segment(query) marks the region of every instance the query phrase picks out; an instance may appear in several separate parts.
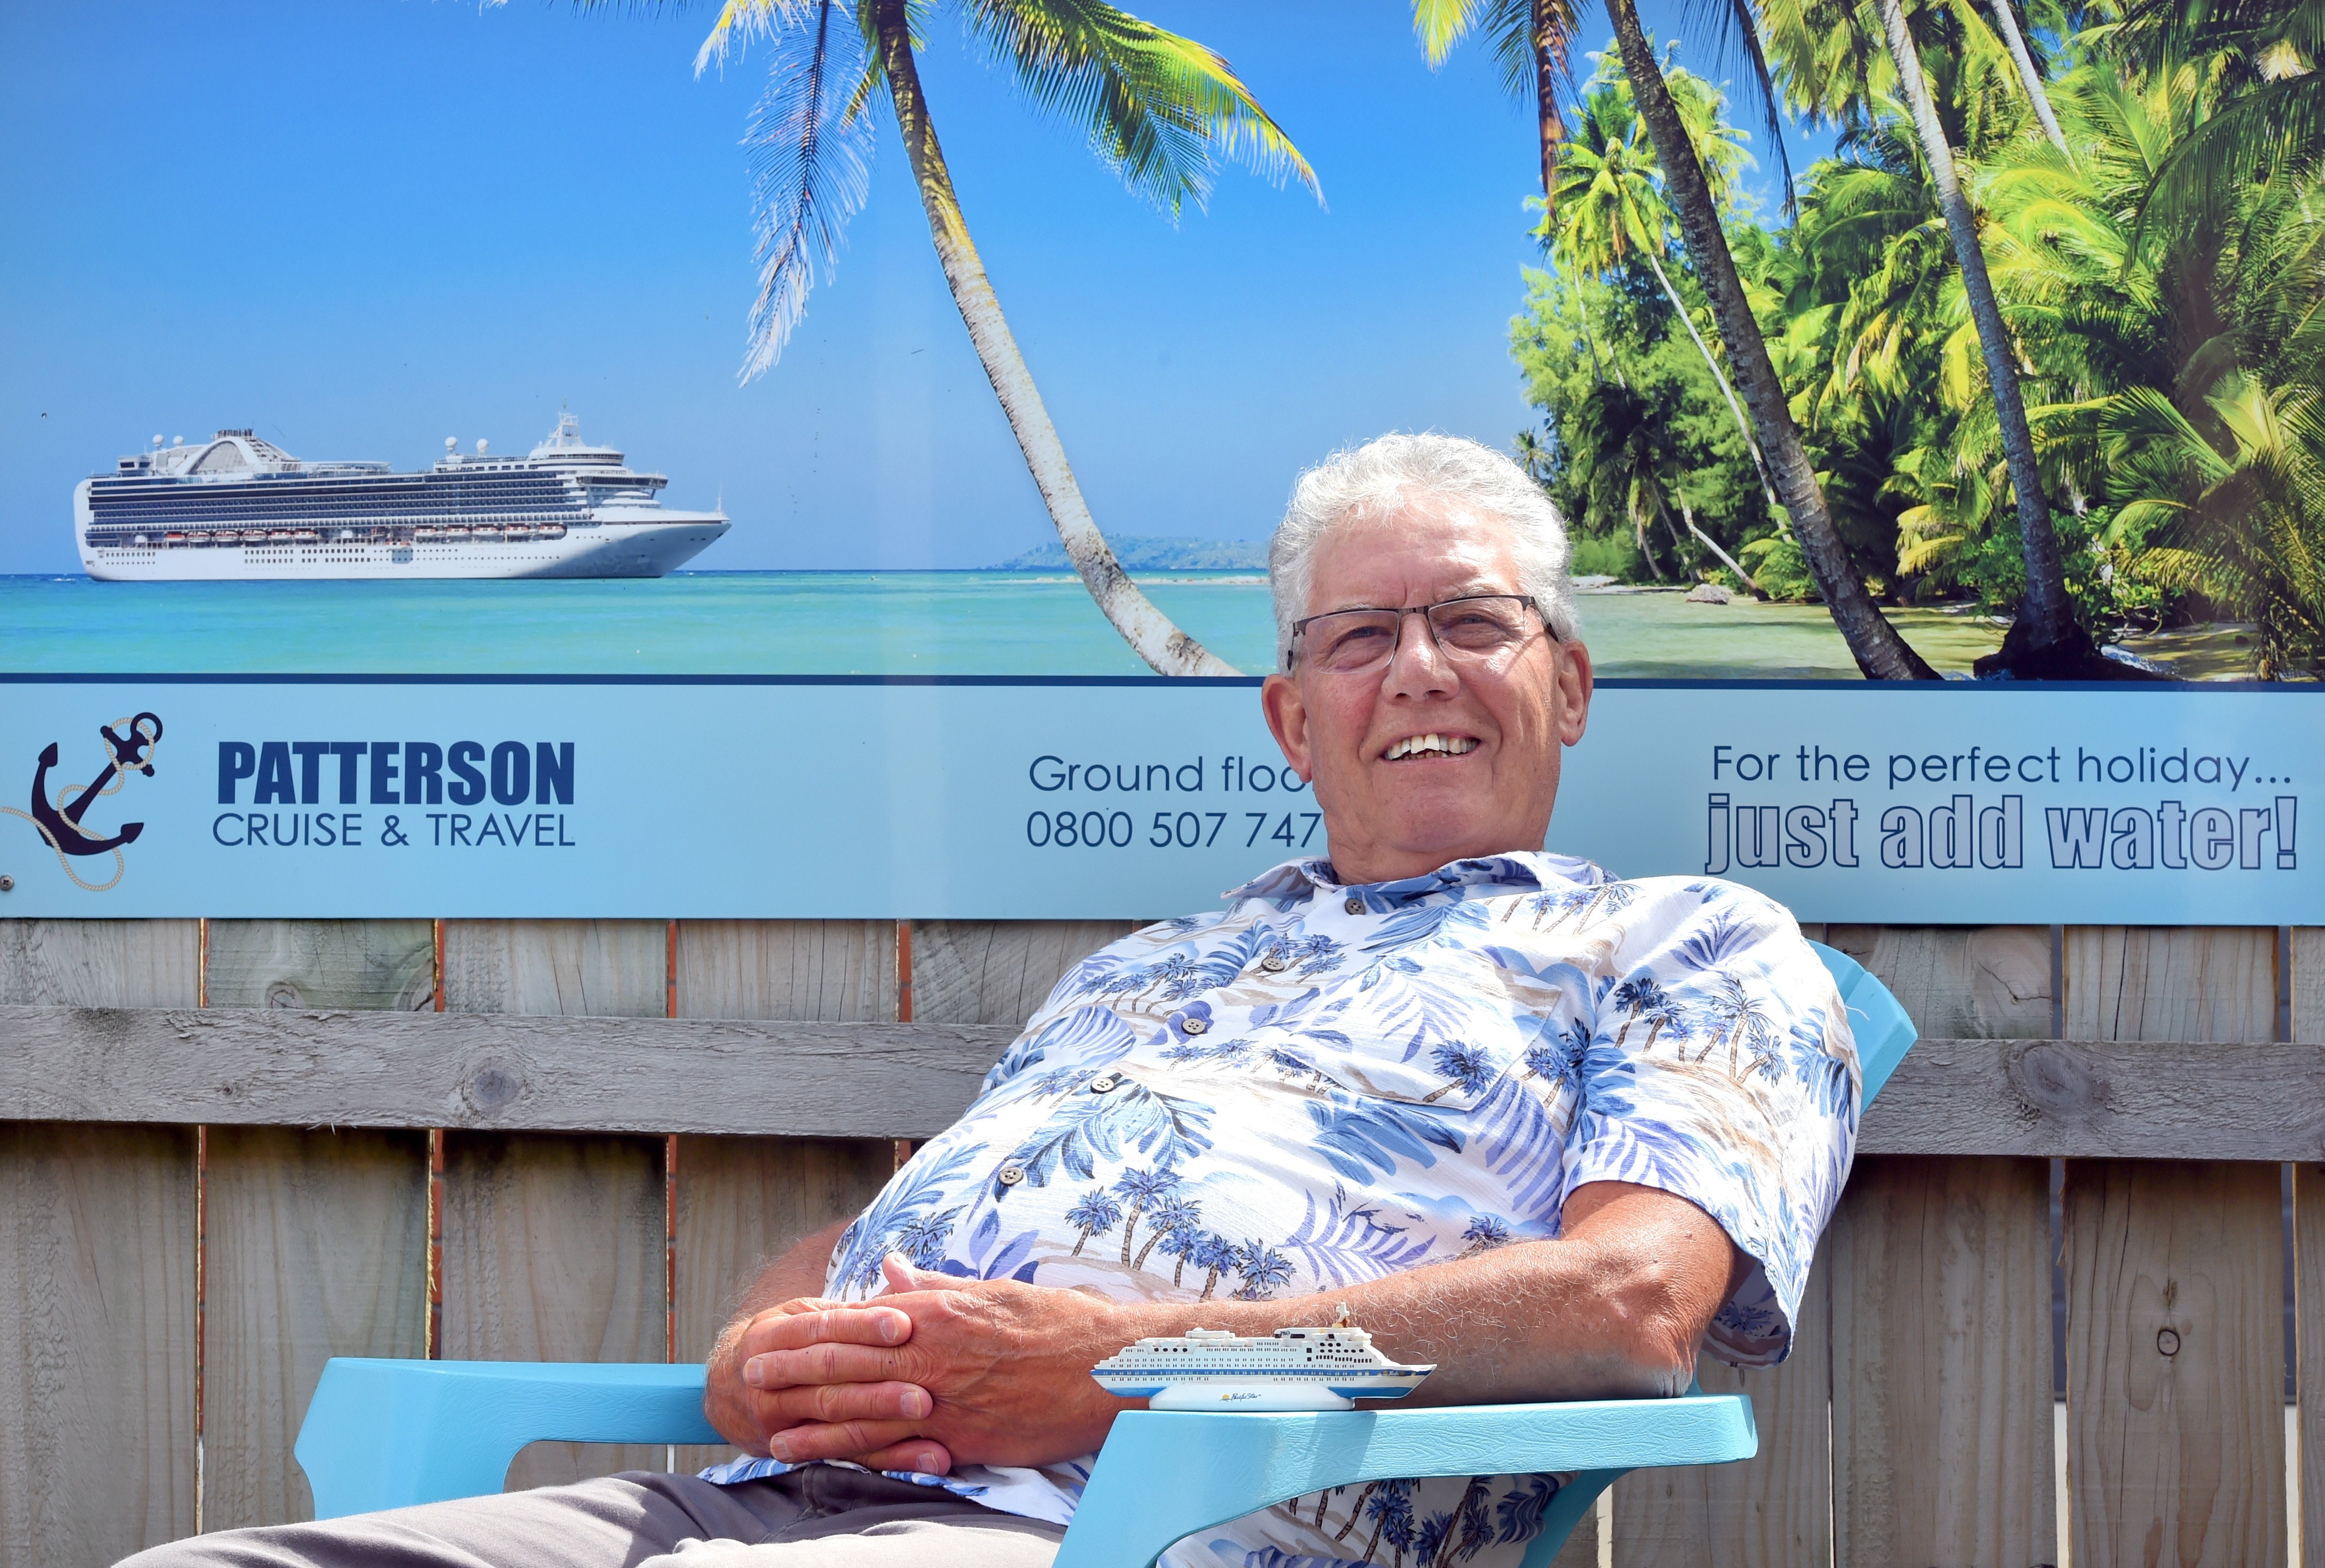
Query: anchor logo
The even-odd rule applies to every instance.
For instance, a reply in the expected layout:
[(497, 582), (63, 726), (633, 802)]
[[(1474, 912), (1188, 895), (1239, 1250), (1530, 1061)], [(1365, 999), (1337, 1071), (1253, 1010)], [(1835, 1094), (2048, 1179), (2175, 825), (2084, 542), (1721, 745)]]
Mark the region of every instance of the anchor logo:
[[(105, 891), (117, 884), (126, 868), (121, 847), (135, 841), (143, 832), (143, 822), (125, 823), (110, 837), (93, 833), (83, 826), (84, 816), (97, 800), (118, 792), (128, 772), (153, 776), (153, 756), (163, 732), (162, 721), (150, 711), (99, 726), (98, 733), (107, 752), (108, 766), (86, 786), (58, 785), (52, 800), (48, 775), (60, 762), (60, 746), (53, 741), (41, 752), (31, 790), (30, 813), (2, 806), (0, 811), (32, 821), (75, 884), (88, 891)], [(85, 881), (73, 867), (72, 859), (109, 853), (116, 865), (111, 879), (100, 884)]]

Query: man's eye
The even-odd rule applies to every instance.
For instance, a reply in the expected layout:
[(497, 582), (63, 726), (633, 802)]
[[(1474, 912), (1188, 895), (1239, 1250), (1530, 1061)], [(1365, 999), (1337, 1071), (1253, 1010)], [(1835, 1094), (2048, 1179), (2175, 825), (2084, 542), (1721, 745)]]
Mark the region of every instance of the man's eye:
[(1329, 645), (1334, 652), (1368, 649), (1374, 642), (1385, 641), (1387, 635), (1385, 629), (1376, 624), (1365, 624), (1341, 630), (1331, 636)]

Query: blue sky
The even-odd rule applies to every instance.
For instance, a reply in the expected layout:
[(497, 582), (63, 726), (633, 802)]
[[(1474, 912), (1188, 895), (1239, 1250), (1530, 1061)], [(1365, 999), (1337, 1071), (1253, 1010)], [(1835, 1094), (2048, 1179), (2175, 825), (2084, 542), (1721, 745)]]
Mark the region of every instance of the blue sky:
[[(945, 290), (892, 128), (839, 265), (773, 371), (737, 386), (754, 276), (743, 124), (764, 78), (764, 56), (693, 76), (709, 6), (578, 13), (567, 4), (341, 0), (328, 4), (8, 5), (0, 30), (0, 572), (71, 570), (70, 485), (148, 438), (249, 424), (297, 455), (425, 464), (448, 435), (522, 450), (573, 407), (587, 433), (671, 475), (673, 505), (725, 504), (737, 524), (699, 568), (977, 567), (1055, 538)], [(1209, 208), (1172, 224), (1124, 191), (1068, 127), (1042, 116), (941, 22), (922, 62), (931, 103), (972, 231), (1102, 528), (1115, 534), (1263, 538), (1298, 470), (1338, 445), (1394, 428), (1440, 428), (1501, 444), (1531, 421), (1505, 342), (1532, 249), (1521, 205), (1535, 177), (1530, 125), (1477, 47), (1428, 72), (1399, 4), (1150, 0), (1133, 7), (1224, 52), (1317, 167), (1327, 201), (1224, 169)]]

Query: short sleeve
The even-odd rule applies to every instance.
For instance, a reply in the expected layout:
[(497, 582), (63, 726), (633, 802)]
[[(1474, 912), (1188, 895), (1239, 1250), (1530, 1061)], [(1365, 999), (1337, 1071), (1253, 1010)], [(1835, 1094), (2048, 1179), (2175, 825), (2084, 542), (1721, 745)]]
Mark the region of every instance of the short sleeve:
[(1830, 976), (1786, 910), (1758, 894), (1728, 882), (1666, 879), (1640, 882), (1599, 994), (1581, 1072), (1582, 1107), (1570, 1130), (1565, 1192), (1601, 1179), (1653, 1186), (1685, 1198), (1708, 1213), (1755, 1265), (1715, 1315), (1706, 1343), (1722, 1360), (1742, 1366), (1773, 1365), (1786, 1356), (1816, 1245), (1845, 1181), (1855, 1143), (1861, 1079), (1847, 1015)]

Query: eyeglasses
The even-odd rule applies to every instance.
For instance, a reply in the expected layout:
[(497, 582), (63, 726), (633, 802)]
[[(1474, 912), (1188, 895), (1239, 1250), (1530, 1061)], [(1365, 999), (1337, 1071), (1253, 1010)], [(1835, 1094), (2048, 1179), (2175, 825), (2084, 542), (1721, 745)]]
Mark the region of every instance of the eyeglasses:
[(1422, 614), (1436, 647), (1447, 655), (1466, 659), (1483, 659), (1514, 648), (1529, 635), (1527, 610), (1540, 611), (1530, 597), (1518, 595), (1477, 595), (1404, 609), (1359, 608), (1313, 615), (1292, 623), (1293, 652), (1298, 656), (1303, 644), (1311, 666), (1329, 673), (1356, 673), (1387, 662), (1398, 646), (1403, 618)]

